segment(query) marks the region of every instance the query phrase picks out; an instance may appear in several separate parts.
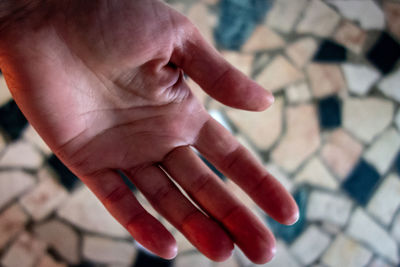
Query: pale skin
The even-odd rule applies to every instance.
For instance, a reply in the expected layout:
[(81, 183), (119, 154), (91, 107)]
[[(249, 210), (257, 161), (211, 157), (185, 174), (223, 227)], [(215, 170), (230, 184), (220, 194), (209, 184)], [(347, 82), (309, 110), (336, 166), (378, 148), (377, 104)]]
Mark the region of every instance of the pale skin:
[[(227, 189), (224, 184), (192, 151), (193, 146), (230, 179), (239, 185), (266, 213), (283, 224), (292, 224), (298, 219), (298, 209), (292, 197), (238, 141), (223, 127), (213, 120), (192, 93), (183, 76), (184, 72), (201, 86), (204, 91), (217, 100), (231, 107), (254, 111), (264, 110), (272, 104), (273, 96), (225, 61), (214, 48), (203, 39), (197, 29), (182, 15), (158, 0), (133, 0), (49, 1), (30, 6), (29, 10), (16, 18), (6, 17), (0, 30), (0, 66), (15, 100), (27, 118), (55, 153), (92, 191), (121, 225), (142, 245), (159, 256), (170, 260), (177, 255), (176, 241), (164, 226), (142, 207), (120, 177), (117, 170), (125, 173), (159, 213), (180, 231), (201, 252), (212, 260), (223, 261), (230, 257), (235, 243), (254, 263), (266, 263), (275, 254), (275, 241), (273, 235), (259, 219)], [(199, 211), (177, 188), (165, 172), (181, 186), (203, 211)], [(9, 0), (0, 0), (0, 9), (3, 4)]]

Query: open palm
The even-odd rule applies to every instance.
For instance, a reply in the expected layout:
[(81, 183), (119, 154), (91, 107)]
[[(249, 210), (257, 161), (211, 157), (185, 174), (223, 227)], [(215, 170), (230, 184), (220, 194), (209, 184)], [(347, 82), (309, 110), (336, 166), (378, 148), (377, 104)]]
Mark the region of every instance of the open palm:
[[(298, 212), (295, 202), (278, 182), (221, 126), (211, 118), (193, 95), (185, 82), (184, 72), (198, 83), (210, 96), (232, 107), (256, 111), (266, 109), (274, 101), (272, 96), (222, 59), (218, 53), (204, 41), (192, 24), (182, 15), (157, 0), (81, 1), (75, 0), (40, 5), (35, 10), (5, 28), (0, 39), (0, 64), (15, 100), (29, 120), (57, 155), (96, 195), (114, 217), (145, 247), (164, 258), (173, 258), (176, 254), (176, 243), (171, 234), (153, 217), (143, 209), (119, 176), (118, 171), (124, 172), (157, 210), (191, 241), (200, 251), (213, 260), (220, 261), (230, 256), (235, 242), (253, 262), (264, 263), (274, 255), (274, 238), (261, 222), (225, 188), (223, 183), (209, 170), (190, 147), (195, 148), (226, 175), (244, 189), (260, 207), (281, 223), (290, 224), (297, 220)], [(194, 206), (179, 190), (171, 179), (180, 185), (202, 210)]]

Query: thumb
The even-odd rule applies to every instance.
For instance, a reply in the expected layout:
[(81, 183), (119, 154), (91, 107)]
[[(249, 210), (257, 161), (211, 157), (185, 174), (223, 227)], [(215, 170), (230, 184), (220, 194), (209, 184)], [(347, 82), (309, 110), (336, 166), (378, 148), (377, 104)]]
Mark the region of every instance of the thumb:
[(208, 94), (215, 99), (226, 105), (236, 108), (247, 110), (260, 111), (266, 109), (273, 103), (274, 99), (272, 94), (253, 81), (229, 63), (221, 56), (217, 50), (205, 41), (197, 29), (190, 33), (185, 35), (182, 45), (174, 53), (172, 61), (194, 80)]

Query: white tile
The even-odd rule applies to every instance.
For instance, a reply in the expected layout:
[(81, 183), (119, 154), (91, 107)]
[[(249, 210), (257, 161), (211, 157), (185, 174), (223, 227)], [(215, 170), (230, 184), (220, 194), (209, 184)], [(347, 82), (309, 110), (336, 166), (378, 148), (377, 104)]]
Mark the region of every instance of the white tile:
[(350, 20), (354, 20), (360, 23), (361, 27), (364, 29), (383, 29), (385, 26), (385, 20), (383, 12), (377, 4), (372, 0), (328, 0), (328, 3), (338, 8), (340, 13), (346, 18)]
[(368, 204), (367, 209), (373, 215), (384, 224), (387, 226), (390, 224), (397, 210), (400, 206), (400, 178), (395, 174), (390, 174), (381, 184)]
[(322, 263), (328, 266), (332, 266), (361, 267), (366, 265), (371, 259), (373, 255), (371, 251), (370, 251), (364, 247), (359, 243), (353, 240), (342, 234), (339, 234), (332, 243), (322, 258)]
[(400, 83), (400, 67), (397, 71), (389, 75), (382, 79), (382, 81), (378, 84), (378, 88), (388, 97), (393, 99), (398, 102), (400, 102), (400, 91), (399, 87)]
[(374, 165), (380, 174), (385, 174), (391, 166), (400, 148), (400, 136), (396, 129), (391, 127), (378, 137), (367, 150), (364, 156), (365, 159), (373, 165)]
[(261, 112), (252, 112), (228, 108), (226, 111), (227, 116), (241, 133), (249, 138), (250, 141), (255, 144), (256, 147), (263, 150), (267, 150), (276, 143), (282, 131), (284, 102), (282, 97), (277, 97), (274, 104), (266, 110)]
[(113, 263), (128, 264), (132, 264), (135, 256), (136, 256), (136, 249), (133, 242), (129, 242), (110, 239), (94, 236), (85, 235), (83, 239), (83, 257), (94, 262), (103, 263)]
[(19, 168), (23, 168), (35, 170), (41, 166), (43, 161), (43, 157), (32, 145), (25, 141), (16, 141), (16, 142), (9, 144), (4, 153), (0, 158), (0, 167)]
[(256, 266), (271, 267), (300, 267), (300, 265), (296, 260), (290, 253), (284, 242), (280, 241), (277, 241), (276, 246), (276, 254), (274, 258), (269, 262), (263, 265), (258, 265)]
[(293, 28), (299, 16), (306, 6), (308, 0), (298, 0), (294, 1), (290, 0), (278, 0), (274, 1), (274, 5), (272, 9), (267, 13), (267, 19), (266, 23), (271, 27), (277, 30), (285, 33), (289, 33)]
[(10, 201), (18, 197), (23, 193), (29, 189), (32, 188), (35, 183), (34, 177), (24, 172), (20, 171), (2, 171), (0, 174), (0, 209)]
[(58, 216), (71, 223), (82, 230), (103, 234), (119, 238), (124, 238), (130, 236), (128, 232), (112, 217), (101, 203), (86, 186), (81, 186), (75, 190), (72, 194), (58, 210), (57, 212)]
[(185, 255), (181, 255), (176, 258), (174, 266), (179, 267), (189, 267), (187, 266), (194, 267), (212, 267), (212, 261), (207, 258), (199, 252), (195, 253)]
[(310, 89), (307, 83), (303, 82), (302, 83), (296, 84), (290, 86), (285, 90), (286, 96), (289, 102), (294, 104), (307, 102), (307, 101), (311, 100), (311, 94)]
[(398, 213), (395, 217), (393, 221), (391, 232), (392, 235), (395, 240), (400, 243), (400, 213)]
[(352, 207), (353, 206), (351, 201), (345, 197), (321, 191), (314, 190), (310, 195), (307, 208), (307, 212), (306, 216), (308, 220), (313, 221), (325, 221), (341, 226), (345, 225), (350, 215)]
[(310, 225), (306, 230), (301, 236), (297, 238), (290, 248), (290, 251), (299, 259), (301, 263), (308, 266), (317, 260), (322, 254), (330, 244), (331, 238), (325, 233), (320, 230), (314, 225)]
[(33, 231), (36, 236), (41, 240), (45, 242), (50, 246), (66, 261), (71, 264), (78, 264), (80, 260), (80, 250), (79, 237), (77, 232), (70, 226), (60, 221), (56, 220), (51, 220), (39, 225), (35, 225)]
[(19, 233), (23, 230), (25, 225), (29, 219), (22, 209), (19, 204), (15, 204), (3, 211), (0, 215), (0, 252), (7, 244), (7, 243), (11, 241)]
[(329, 189), (334, 190), (338, 188), (338, 183), (336, 179), (332, 176), (318, 157), (313, 157), (297, 174), (294, 179), (294, 183), (297, 184), (305, 183), (316, 186)]
[(366, 95), (370, 90), (375, 83), (380, 77), (379, 72), (372, 68), (365, 65), (348, 63), (342, 65), (343, 72), (346, 79), (349, 91), (357, 95)]
[(285, 42), (280, 35), (276, 33), (268, 27), (264, 25), (258, 25), (252, 34), (243, 46), (241, 50), (246, 53), (252, 53), (256, 52), (272, 50), (277, 49), (284, 47)]
[(381, 258), (376, 258), (374, 259), (370, 262), (371, 263), (366, 266), (368, 267), (392, 267), (394, 266), (388, 263), (384, 260)]
[(345, 232), (354, 239), (364, 243), (373, 249), (374, 251), (394, 264), (399, 264), (398, 246), (392, 237), (379, 225), (373, 220), (359, 207), (353, 214), (350, 220), (350, 222)]
[(323, 37), (328, 37), (332, 35), (335, 28), (338, 24), (340, 20), (339, 14), (323, 2), (319, 0), (310, 0), (309, 4), (303, 17), (298, 24), (296, 30), (299, 33), (308, 33)]
[(366, 98), (348, 98), (344, 100), (343, 111), (342, 115), (344, 128), (345, 128), (356, 137), (365, 142), (369, 143), (385, 129), (392, 121), (394, 110), (394, 106), (392, 102), (381, 98), (373, 97), (368, 97)]

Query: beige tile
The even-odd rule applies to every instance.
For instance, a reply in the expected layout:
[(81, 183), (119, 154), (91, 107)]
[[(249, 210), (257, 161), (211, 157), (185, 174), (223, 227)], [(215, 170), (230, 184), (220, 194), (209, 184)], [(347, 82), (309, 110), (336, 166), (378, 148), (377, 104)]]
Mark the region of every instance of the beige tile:
[(7, 267), (31, 267), (35, 266), (36, 262), (44, 255), (46, 248), (46, 244), (43, 242), (36, 239), (28, 233), (24, 232), (18, 238), (6, 252), (1, 261), (2, 266)]
[(343, 129), (339, 129), (332, 132), (328, 139), (326, 144), (322, 147), (321, 154), (323, 160), (327, 165), (338, 177), (342, 179), (346, 178), (355, 165), (359, 159), (362, 151), (362, 147), (361, 143), (356, 140), (352, 137), (345, 131)]
[(187, 239), (183, 234), (178, 231), (174, 233), (174, 237), (177, 243), (178, 249), (178, 255), (181, 255), (187, 253), (185, 252), (193, 251), (197, 251), (197, 250)]
[(359, 55), (362, 51), (366, 40), (367, 35), (365, 31), (349, 21), (343, 20), (345, 21), (342, 21), (334, 35), (334, 39), (339, 43), (343, 45), (350, 50)]
[(305, 66), (310, 60), (315, 53), (317, 48), (317, 43), (314, 38), (308, 37), (304, 37), (297, 40), (288, 46), (285, 51), (291, 60), (295, 63), (297, 67), (301, 68)]
[(296, 82), (300, 81), (304, 79), (304, 74), (291, 64), (284, 56), (278, 55), (273, 60), (256, 78), (256, 82), (257, 82), (267, 90), (274, 92)]
[(67, 191), (58, 183), (53, 179), (48, 179), (43, 181), (42, 181), (32, 190), (21, 198), (20, 202), (22, 205), (29, 213), (36, 222), (42, 220), (51, 214), (67, 197)]
[(0, 251), (19, 233), (24, 229), (24, 227), (28, 220), (28, 216), (24, 212), (19, 204), (14, 204), (0, 214)]
[(176, 258), (174, 266), (178, 267), (189, 267), (187, 266), (194, 267), (212, 267), (212, 261), (207, 258), (202, 254), (198, 253), (193, 253), (185, 255), (181, 255)]
[(252, 34), (243, 46), (242, 51), (246, 53), (252, 53), (257, 52), (277, 49), (282, 48), (285, 44), (285, 42), (280, 35), (276, 33), (268, 27), (264, 25), (259, 25)]
[(113, 263), (128, 264), (132, 264), (136, 255), (136, 249), (133, 242), (130, 242), (114, 240), (101, 237), (85, 235), (83, 241), (83, 257), (94, 262), (103, 263)]
[(0, 167), (17, 168), (22, 168), (35, 170), (41, 166), (43, 161), (43, 157), (32, 145), (25, 141), (16, 141), (16, 142), (9, 144), (4, 153), (0, 158)]
[(310, 104), (306, 104), (293, 107), (287, 107), (286, 113), (287, 130), (278, 146), (272, 151), (271, 157), (274, 162), (289, 172), (296, 170), (302, 162), (312, 155), (318, 148), (320, 143), (319, 128), (317, 115), (314, 106)]
[(339, 22), (340, 18), (339, 14), (323, 2), (320, 0), (311, 0), (308, 5), (304, 16), (297, 25), (296, 31), (299, 33), (305, 33), (314, 34), (318, 36), (325, 37), (331, 36), (335, 28)]
[(0, 76), (0, 106), (4, 105), (5, 104), (11, 100), (12, 98), (11, 94), (8, 88), (5, 80), (3, 75), (1, 73)]
[(223, 50), (222, 52), (221, 50), (221, 54), (224, 58), (226, 60), (231, 64), (238, 69), (247, 76), (251, 75), (252, 68), (252, 64), (254, 59), (254, 55), (250, 54), (245, 54), (232, 51)]
[(66, 261), (71, 264), (75, 264), (79, 263), (80, 258), (79, 245), (79, 240), (78, 233), (70, 226), (58, 220), (53, 220), (37, 225), (36, 224), (33, 230), (34, 233), (37, 238), (45, 242), (50, 246)]
[(303, 183), (332, 190), (336, 190), (339, 186), (336, 180), (330, 173), (318, 157), (314, 157), (308, 161), (304, 167), (299, 170), (294, 179), (294, 184), (298, 185)]
[(283, 109), (283, 100), (280, 96), (271, 107), (266, 110), (262, 112), (253, 112), (245, 111), (234, 109), (227, 109), (226, 113), (228, 118), (229, 118), (242, 134), (248, 136), (252, 143), (256, 145), (258, 149), (267, 150), (276, 142), (280, 135), (282, 131)]
[(266, 21), (267, 25), (281, 32), (288, 33), (292, 31), (294, 27), (297, 20), (306, 6), (307, 4), (307, 0), (295, 0), (297, 1), (289, 0), (279, 0), (274, 2), (273, 8), (268, 12)]
[(67, 267), (67, 265), (66, 263), (62, 263), (57, 261), (51, 257), (52, 256), (46, 254), (42, 257), (37, 265), (37, 267)]
[(0, 174), (0, 209), (10, 201), (18, 197), (23, 193), (33, 187), (35, 183), (35, 179), (31, 175), (21, 171), (2, 171)]
[(307, 68), (307, 73), (309, 77), (311, 86), (312, 93), (316, 98), (321, 98), (337, 93), (345, 91), (346, 85), (340, 68), (338, 65), (328, 64), (322, 64), (312, 63)]
[(307, 83), (306, 82), (302, 82), (297, 84), (292, 85), (285, 89), (285, 93), (289, 103), (295, 104), (300, 103), (304, 103), (310, 101), (312, 97), (311, 94), (310, 89)]
[(200, 32), (207, 41), (211, 44), (215, 46), (215, 42), (213, 36), (213, 29), (217, 23), (217, 19), (215, 15), (208, 11), (208, 8), (204, 3), (198, 2), (194, 4), (193, 4), (191, 8), (189, 10), (187, 16), (191, 21), (199, 30)]
[(399, 39), (400, 39), (400, 2), (398, 3), (391, 2), (389, 1), (385, 1), (383, 6), (386, 19), (389, 30)]
[(33, 145), (46, 155), (50, 155), (52, 152), (51, 150), (39, 135), (34, 128), (30, 125), (28, 125), (28, 127), (24, 130), (23, 137), (24, 139)]

